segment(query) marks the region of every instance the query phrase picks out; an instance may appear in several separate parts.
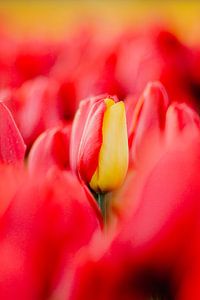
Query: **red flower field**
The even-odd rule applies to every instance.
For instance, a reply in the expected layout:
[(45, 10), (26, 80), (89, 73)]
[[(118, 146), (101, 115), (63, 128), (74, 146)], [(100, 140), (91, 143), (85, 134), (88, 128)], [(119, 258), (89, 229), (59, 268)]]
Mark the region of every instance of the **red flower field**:
[(42, 38), (29, 31), (27, 35), (18, 35), (10, 23), (2, 18), (0, 22), (0, 299), (45, 300), (183, 300), (200, 299), (200, 115), (200, 38), (193, 43), (170, 23), (165, 25), (161, 20), (136, 26), (134, 22), (117, 28), (112, 32), (100, 26), (102, 22), (76, 23), (76, 29), (68, 26), (68, 30), (56, 38), (47, 34)]

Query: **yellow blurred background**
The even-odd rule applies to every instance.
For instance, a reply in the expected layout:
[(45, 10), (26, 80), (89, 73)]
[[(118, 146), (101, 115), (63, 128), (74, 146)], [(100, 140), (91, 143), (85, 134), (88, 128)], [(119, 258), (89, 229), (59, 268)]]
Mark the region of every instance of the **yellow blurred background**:
[(111, 0), (105, 1), (84, 1), (78, 0), (70, 1), (58, 0), (40, 1), (36, 0), (28, 1), (6, 0), (0, 2), (0, 14), (1, 20), (17, 34), (24, 35), (28, 33), (50, 36), (57, 39), (74, 26), (76, 26), (80, 23), (86, 23), (97, 22), (107, 30), (114, 30), (125, 25), (144, 26), (151, 22), (161, 22), (168, 25), (182, 37), (191, 43), (200, 40), (200, 27), (199, 22), (200, 1), (155, 1), (150, 0), (142, 1), (117, 1)]

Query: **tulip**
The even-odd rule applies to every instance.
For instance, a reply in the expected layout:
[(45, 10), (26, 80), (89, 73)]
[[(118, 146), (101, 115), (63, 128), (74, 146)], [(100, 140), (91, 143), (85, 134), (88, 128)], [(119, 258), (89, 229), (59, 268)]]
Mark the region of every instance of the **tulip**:
[(36, 140), (33, 145), (29, 154), (28, 163), (28, 167), (31, 173), (39, 171), (43, 173), (47, 173), (50, 168), (54, 166), (61, 170), (65, 170), (69, 169), (69, 141), (70, 139), (71, 125), (63, 127), (64, 126), (58, 126), (54, 128), (47, 130), (40, 135)]
[[(88, 203), (82, 188), (77, 179), (68, 172), (61, 172), (54, 170), (44, 177), (39, 173), (32, 175), (20, 172), (17, 176), (22, 176), (16, 188), (16, 176), (8, 176), (7, 172), (0, 174), (11, 180), (7, 184), (7, 188), (13, 187), (11, 192), (6, 197), (10, 196), (10, 203), (0, 220), (0, 299), (14, 299), (17, 294), (20, 299), (50, 299), (52, 294), (62, 275), (65, 271), (64, 266), (69, 271), (73, 260), (74, 254), (82, 247), (89, 243), (94, 233), (99, 230), (99, 223), (92, 208)], [(0, 184), (0, 199), (4, 202), (5, 195), (4, 193), (5, 187)]]
[(59, 102), (57, 94), (58, 92), (58, 86), (56, 82), (46, 77), (41, 76), (31, 80), (24, 82), (18, 89), (13, 92), (9, 106), (21, 133), (28, 147), (30, 147), (36, 138), (45, 130), (53, 127), (57, 125), (61, 122), (61, 114), (59, 106)]
[(58, 46), (50, 41), (46, 41), (37, 39), (31, 39), (29, 40), (25, 40), (20, 42), (16, 50), (16, 54), (14, 63), (18, 76), (18, 83), (22, 84), (25, 81), (36, 77), (42, 75), (48, 75), (55, 62), (58, 55)]
[[(181, 142), (185, 135), (187, 139), (194, 137), (198, 137), (199, 133), (200, 122), (198, 114), (185, 103), (172, 103), (171, 105), (164, 87), (161, 83), (157, 82), (148, 83), (148, 84), (137, 104), (135, 105), (132, 118), (128, 113), (130, 157), (130, 169), (129, 173), (134, 173), (136, 177), (138, 171), (143, 165), (143, 172), (148, 173), (162, 157), (163, 153), (174, 144)], [(126, 197), (120, 196), (123, 197), (123, 202), (119, 200), (118, 204), (120, 207), (119, 211), (129, 211), (129, 205), (126, 201)]]
[(128, 144), (126, 119), (124, 103), (114, 98), (107, 96), (102, 96), (94, 98), (88, 99), (82, 102), (78, 111), (75, 117), (74, 123), (72, 127), (71, 150), (71, 164), (72, 168), (78, 175), (81, 181), (88, 185), (91, 189), (97, 193), (104, 193), (115, 190), (117, 188), (123, 183), (126, 175), (128, 164)]
[(169, 101), (168, 96), (164, 87), (160, 82), (151, 82), (147, 84), (147, 85), (142, 95), (139, 99), (136, 105), (134, 103), (134, 111), (131, 107), (129, 102), (129, 110), (133, 111), (132, 115), (128, 112), (129, 135), (130, 157), (130, 161), (136, 164), (139, 158), (143, 159), (142, 158), (144, 148), (149, 148), (149, 139), (152, 139), (152, 134), (158, 142), (165, 127), (166, 112), (169, 105)]

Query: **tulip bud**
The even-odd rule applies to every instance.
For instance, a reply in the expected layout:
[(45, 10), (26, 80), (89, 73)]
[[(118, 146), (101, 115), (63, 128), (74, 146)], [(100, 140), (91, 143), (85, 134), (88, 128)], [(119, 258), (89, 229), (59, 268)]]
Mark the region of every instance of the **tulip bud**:
[(188, 135), (188, 138), (194, 138), (195, 136), (199, 136), (200, 130), (199, 132), (200, 126), (200, 120), (198, 115), (194, 110), (184, 103), (172, 103), (174, 104), (170, 105), (167, 111), (166, 116), (166, 123), (165, 130), (166, 142), (169, 144), (174, 143), (175, 140), (179, 137), (183, 138), (182, 135)]
[(149, 149), (148, 141), (154, 137), (155, 143), (160, 137), (160, 135), (163, 131), (165, 127), (165, 122), (166, 112), (168, 108), (169, 104), (169, 99), (164, 87), (161, 83), (157, 82), (151, 82), (147, 84), (147, 85), (141, 97), (135, 106), (132, 118), (132, 125), (129, 119), (130, 126), (129, 130), (130, 132), (129, 136), (130, 154), (130, 161), (135, 163), (143, 154), (143, 150), (148, 147)]
[(70, 137), (71, 125), (66, 125), (64, 126), (58, 126), (45, 131), (37, 138), (33, 145), (29, 154), (28, 161), (28, 168), (31, 173), (37, 173), (39, 169), (40, 172), (45, 174), (53, 167), (57, 168), (61, 170), (67, 170), (69, 167), (69, 143)]
[(128, 166), (128, 142), (125, 110), (124, 103), (113, 98), (107, 97), (96, 97), (82, 102), (75, 118), (72, 129), (71, 150), (71, 165), (73, 170), (77, 172), (80, 179), (90, 186), (91, 189), (98, 193), (103, 193), (111, 191), (117, 188), (121, 185), (125, 178)]

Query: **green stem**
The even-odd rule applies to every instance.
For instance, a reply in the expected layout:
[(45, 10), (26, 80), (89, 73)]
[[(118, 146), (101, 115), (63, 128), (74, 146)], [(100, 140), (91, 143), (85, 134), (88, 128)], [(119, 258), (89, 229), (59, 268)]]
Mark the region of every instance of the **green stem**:
[(103, 198), (104, 195), (99, 193), (97, 195), (97, 202), (102, 213), (103, 209), (103, 205), (104, 199), (103, 200), (104, 196)]
[(106, 199), (105, 194), (99, 193), (97, 195), (97, 202), (101, 211), (103, 216), (104, 222), (106, 224), (107, 217), (108, 207), (108, 201), (106, 201)]

